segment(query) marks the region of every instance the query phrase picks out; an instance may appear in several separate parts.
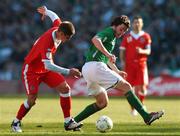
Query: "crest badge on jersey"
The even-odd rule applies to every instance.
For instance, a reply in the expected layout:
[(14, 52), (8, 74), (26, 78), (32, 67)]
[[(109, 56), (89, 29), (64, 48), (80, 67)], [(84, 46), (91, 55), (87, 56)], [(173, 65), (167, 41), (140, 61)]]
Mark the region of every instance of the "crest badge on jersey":
[(35, 86), (33, 85), (32, 86), (31, 84), (30, 89), (32, 92), (35, 88)]
[(145, 41), (144, 37), (141, 37), (140, 40), (141, 43), (144, 43)]
[(128, 43), (132, 42), (132, 37), (130, 35), (128, 38), (127, 36), (127, 41)]

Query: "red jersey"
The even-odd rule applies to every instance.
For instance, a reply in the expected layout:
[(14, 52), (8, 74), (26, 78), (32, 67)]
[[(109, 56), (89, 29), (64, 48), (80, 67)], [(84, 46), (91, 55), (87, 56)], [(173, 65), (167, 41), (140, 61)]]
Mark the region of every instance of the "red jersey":
[(53, 23), (53, 24), (52, 28), (51, 28), (39, 37), (34, 44), (31, 50), (28, 54), (25, 59), (25, 64), (27, 64), (31, 67), (34, 72), (39, 73), (44, 73), (50, 71), (45, 69), (44, 64), (42, 61), (43, 59), (47, 59), (52, 60), (52, 57), (55, 53), (57, 49), (57, 48), (61, 41), (58, 41), (55, 37), (55, 31), (58, 30), (59, 25), (61, 24), (61, 20), (60, 19), (56, 19)]
[(138, 54), (136, 51), (136, 48), (139, 47), (143, 49), (146, 49), (147, 46), (151, 45), (151, 38), (149, 34), (143, 31), (141, 31), (139, 35), (134, 34), (132, 31), (131, 32), (124, 36), (123, 41), (122, 39), (121, 47), (119, 48), (124, 49), (125, 49), (126, 53), (125, 54), (125, 62), (127, 63), (138, 62), (147, 61), (147, 55), (142, 54)]

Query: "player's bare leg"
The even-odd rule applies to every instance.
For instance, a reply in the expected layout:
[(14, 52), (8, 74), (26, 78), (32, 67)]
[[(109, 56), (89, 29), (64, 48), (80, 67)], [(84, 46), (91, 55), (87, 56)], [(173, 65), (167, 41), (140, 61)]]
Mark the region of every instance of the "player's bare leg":
[[(132, 116), (137, 116), (138, 114), (137, 110), (133, 107), (130, 105), (131, 111), (130, 112)], [(133, 90), (132, 90), (135, 95), (137, 91), (135, 87), (133, 87)]]
[(119, 90), (122, 90), (128, 101), (131, 106), (134, 107), (143, 118), (145, 123), (148, 125), (149, 125), (153, 122), (161, 117), (162, 117), (162, 116), (164, 113), (164, 111), (154, 112), (148, 113), (143, 107), (143, 105), (135, 94), (131, 91), (132, 89), (131, 85), (127, 82), (124, 80), (125, 81), (120, 81), (115, 88)]
[(104, 108), (108, 105), (108, 97), (106, 92), (103, 92), (99, 93), (100, 94), (94, 96), (96, 100), (96, 103), (93, 103), (89, 105), (74, 118), (76, 122), (79, 122), (87, 118), (97, 112), (103, 109)]
[(139, 85), (141, 86), (137, 86), (137, 95), (140, 100), (142, 103), (143, 105), (144, 103), (144, 101), (147, 94), (147, 89), (146, 85)]
[(55, 88), (59, 93), (60, 97), (60, 104), (63, 112), (64, 118), (64, 126), (65, 130), (70, 130), (79, 131), (83, 124), (82, 123), (78, 123), (74, 121), (74, 120), (71, 116), (71, 94), (69, 84), (68, 86), (67, 82), (64, 82), (62, 83)]
[(21, 125), (21, 121), (26, 114), (28, 113), (31, 108), (31, 107), (35, 105), (36, 97), (37, 99), (37, 94), (34, 94), (26, 96), (29, 98), (23, 102), (25, 103), (21, 104), (21, 105), (17, 113), (16, 117), (12, 122), (11, 127), (13, 132), (18, 132), (18, 133), (22, 132)]

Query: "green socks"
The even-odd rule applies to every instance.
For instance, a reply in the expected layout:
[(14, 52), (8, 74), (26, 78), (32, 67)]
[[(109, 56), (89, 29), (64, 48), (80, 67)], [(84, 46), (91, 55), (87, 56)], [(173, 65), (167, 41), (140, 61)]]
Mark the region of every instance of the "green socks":
[[(136, 109), (143, 118), (145, 121), (148, 117), (149, 119), (149, 113), (145, 111), (142, 104), (135, 94), (131, 91), (128, 91), (125, 95), (130, 105)], [(93, 104), (88, 105), (84, 110), (75, 117), (74, 118), (75, 121), (78, 122), (79, 122), (90, 116), (100, 110), (100, 108), (95, 104), (97, 103), (93, 103)]]
[(135, 108), (138, 112), (143, 118), (144, 119), (145, 119), (149, 118), (149, 113), (144, 110), (146, 109), (144, 109), (142, 104), (138, 98), (132, 91), (128, 91), (125, 95), (130, 105)]
[(88, 105), (84, 110), (75, 117), (74, 118), (75, 121), (78, 122), (79, 122), (90, 116), (100, 110), (100, 108), (95, 104), (97, 103), (93, 103), (93, 104)]

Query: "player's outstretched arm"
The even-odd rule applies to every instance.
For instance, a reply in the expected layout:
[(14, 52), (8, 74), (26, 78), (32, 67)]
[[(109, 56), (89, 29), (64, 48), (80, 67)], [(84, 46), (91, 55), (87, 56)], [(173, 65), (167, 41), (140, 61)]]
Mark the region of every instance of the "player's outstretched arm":
[(58, 15), (54, 12), (50, 10), (48, 10), (46, 6), (40, 6), (42, 7), (38, 7), (37, 10), (41, 15), (42, 13), (42, 15), (41, 19), (44, 20), (46, 16), (50, 17), (50, 18), (52, 21), (53, 22), (57, 19), (59, 19)]
[(46, 69), (49, 70), (60, 73), (65, 75), (69, 75), (77, 78), (80, 77), (81, 77), (81, 73), (78, 69), (74, 68), (69, 69), (61, 67), (55, 64), (50, 60), (46, 59), (41, 60), (43, 61)]

